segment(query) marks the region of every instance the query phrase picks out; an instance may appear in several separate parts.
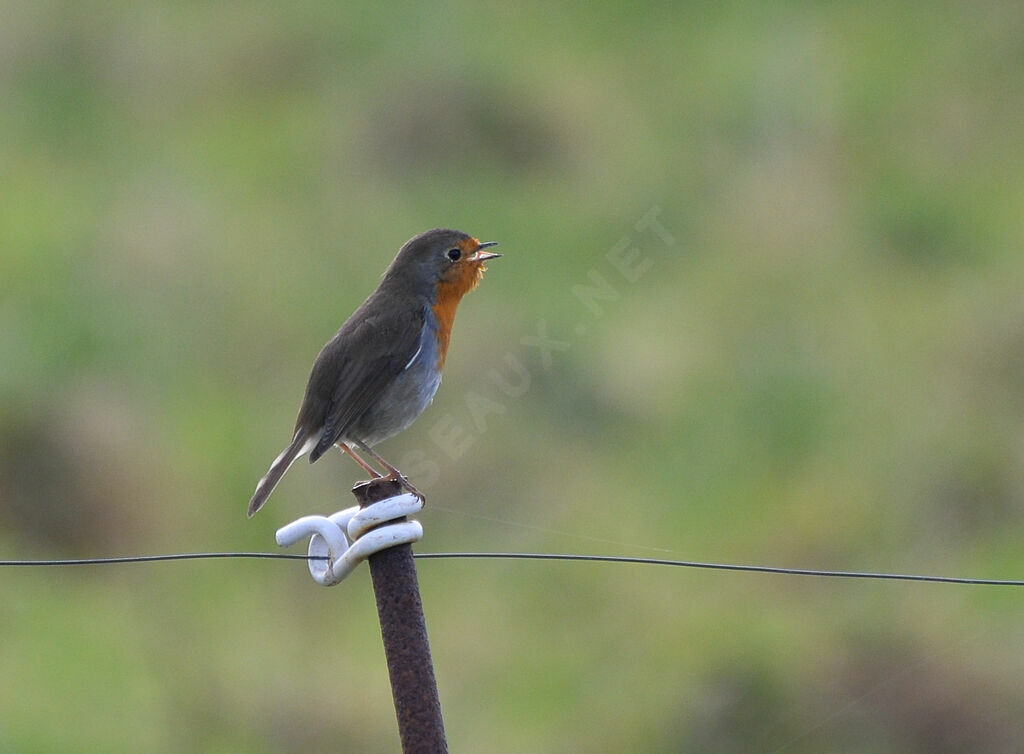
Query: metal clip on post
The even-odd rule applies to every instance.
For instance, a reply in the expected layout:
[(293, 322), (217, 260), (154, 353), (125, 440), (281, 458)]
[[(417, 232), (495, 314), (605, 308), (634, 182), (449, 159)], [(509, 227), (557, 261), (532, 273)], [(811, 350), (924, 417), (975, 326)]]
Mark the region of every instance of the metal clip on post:
[(439, 754), (448, 750), (411, 544), (422, 539), (423, 530), (418, 522), (403, 518), (422, 510), (423, 499), (414, 494), (400, 494), (402, 486), (398, 479), (378, 478), (358, 483), (352, 491), (360, 505), (329, 516), (306, 516), (278, 530), (277, 542), (285, 547), (309, 536), (309, 569), (316, 583), (327, 586), (338, 583), (364, 559), (368, 559), (403, 752), (427, 752)]
[(312, 515), (303, 517), (280, 528), (276, 534), (276, 542), (284, 548), (309, 537), (309, 568), (312, 578), (320, 585), (331, 586), (341, 582), (361, 562), (374, 554), (397, 545), (414, 543), (423, 538), (423, 528), (418, 521), (400, 520), (421, 510), (424, 502), (418, 497), (408, 493), (385, 499), (361, 509), (357, 505), (327, 516)]

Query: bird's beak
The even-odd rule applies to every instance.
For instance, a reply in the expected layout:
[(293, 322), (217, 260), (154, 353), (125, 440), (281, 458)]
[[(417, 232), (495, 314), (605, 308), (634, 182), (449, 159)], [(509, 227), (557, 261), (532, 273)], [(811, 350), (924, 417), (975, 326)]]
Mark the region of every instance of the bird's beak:
[(472, 261), (480, 262), (491, 259), (500, 257), (502, 254), (490, 252), (482, 252), (483, 249), (495, 246), (499, 243), (494, 241), (480, 243), (472, 257), (471, 256)]

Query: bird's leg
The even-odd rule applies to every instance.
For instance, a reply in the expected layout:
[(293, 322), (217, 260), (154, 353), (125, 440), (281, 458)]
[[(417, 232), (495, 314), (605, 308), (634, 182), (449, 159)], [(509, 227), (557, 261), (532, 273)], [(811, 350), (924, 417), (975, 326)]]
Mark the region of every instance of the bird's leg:
[(359, 440), (354, 440), (355, 444), (363, 451), (369, 454), (380, 464), (390, 472), (390, 477), (398, 481), (407, 489), (421, 500), (425, 502), (425, 497), (408, 479), (404, 474), (385, 460), (371, 448)]
[(367, 463), (344, 442), (338, 442), (337, 445), (340, 449), (348, 455), (360, 466), (371, 475), (373, 479), (381, 478), (381, 475)]

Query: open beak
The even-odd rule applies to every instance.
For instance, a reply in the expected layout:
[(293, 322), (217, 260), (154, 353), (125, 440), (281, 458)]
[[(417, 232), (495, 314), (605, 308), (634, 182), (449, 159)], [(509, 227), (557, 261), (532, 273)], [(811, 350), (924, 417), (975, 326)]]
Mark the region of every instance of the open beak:
[(480, 262), (491, 259), (500, 257), (502, 254), (490, 252), (483, 252), (483, 249), (495, 246), (499, 243), (494, 241), (480, 243), (472, 257), (471, 256), (472, 261)]

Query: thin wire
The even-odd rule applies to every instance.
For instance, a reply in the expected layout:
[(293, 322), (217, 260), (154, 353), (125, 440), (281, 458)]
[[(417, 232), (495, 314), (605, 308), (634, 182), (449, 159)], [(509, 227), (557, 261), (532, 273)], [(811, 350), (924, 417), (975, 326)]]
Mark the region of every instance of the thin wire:
[(728, 564), (621, 556), (526, 553), (479, 552), (455, 552), (451, 553), (417, 553), (414, 557), (421, 559), (465, 558), (488, 559), (516, 559), (561, 560), (642, 564), (718, 570), (751, 572), (775, 574), (890, 580), (1002, 586), (1024, 586), (1024, 580), (983, 579), (907, 574), (804, 569), (750, 565)]
[(326, 556), (313, 556), (293, 554), (256, 552), (207, 552), (205, 553), (190, 553), (92, 558), (36, 560), (0, 560), (0, 566), (65, 566), (96, 565), (166, 561), (207, 559), (256, 558), (291, 560), (325, 560)]
[[(499, 552), (441, 552), (437, 553), (415, 553), (414, 558), (422, 559), (507, 559), (621, 563), (788, 575), (961, 584), (1024, 587), (1024, 580), (986, 579), (906, 574), (789, 568), (768, 566), (729, 564), (623, 556), (537, 553)], [(286, 560), (326, 560), (326, 556), (313, 556), (293, 554), (257, 552), (209, 552), (97, 558), (36, 560), (0, 560), (0, 566), (57, 566), (96, 565), (183, 560), (256, 558)]]

